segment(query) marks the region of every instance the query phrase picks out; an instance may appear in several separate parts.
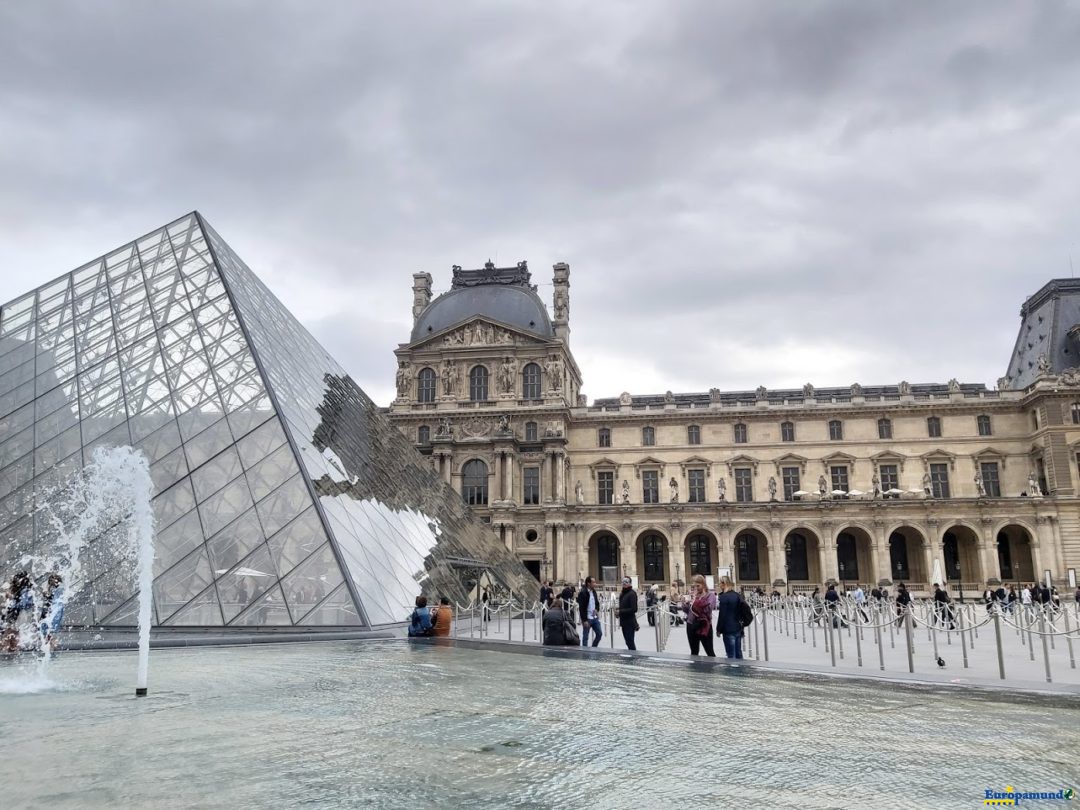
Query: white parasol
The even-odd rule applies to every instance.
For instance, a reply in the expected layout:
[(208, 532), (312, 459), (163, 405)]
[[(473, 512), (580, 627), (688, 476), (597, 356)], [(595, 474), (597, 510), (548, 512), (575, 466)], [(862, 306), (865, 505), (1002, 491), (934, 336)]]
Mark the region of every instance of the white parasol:
[(933, 564), (932, 581), (944, 587), (946, 580), (942, 569), (941, 560), (935, 559)]

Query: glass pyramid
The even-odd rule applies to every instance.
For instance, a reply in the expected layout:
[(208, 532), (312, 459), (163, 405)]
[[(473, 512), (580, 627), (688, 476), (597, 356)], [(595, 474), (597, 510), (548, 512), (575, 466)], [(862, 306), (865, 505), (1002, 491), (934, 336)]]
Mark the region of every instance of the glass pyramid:
[[(532, 578), (511, 553), (469, 515), (464, 504), (340, 367), (196, 212), (7, 304), (0, 309), (0, 574), (4, 579), (45, 534), (34, 504), (88, 462), (95, 447), (132, 444), (148, 457), (155, 485), (155, 623), (164, 626), (375, 626), (403, 622), (420, 593), (466, 602), (481, 575), (495, 587), (523, 591)], [(67, 624), (116, 626), (134, 624), (134, 582), (116, 571), (93, 570), (93, 581), (64, 611)]]

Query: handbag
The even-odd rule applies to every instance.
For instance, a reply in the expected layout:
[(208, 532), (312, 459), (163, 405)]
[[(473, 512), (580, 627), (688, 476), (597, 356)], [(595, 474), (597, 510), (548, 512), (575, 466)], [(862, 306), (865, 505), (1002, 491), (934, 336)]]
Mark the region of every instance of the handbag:
[(580, 645), (581, 641), (575, 625), (568, 620), (564, 620), (563, 629), (564, 643), (567, 645)]

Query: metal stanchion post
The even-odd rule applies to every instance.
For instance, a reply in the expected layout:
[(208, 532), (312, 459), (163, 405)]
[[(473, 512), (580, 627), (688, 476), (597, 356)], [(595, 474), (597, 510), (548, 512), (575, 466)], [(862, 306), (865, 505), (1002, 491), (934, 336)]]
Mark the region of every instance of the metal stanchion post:
[(766, 620), (765, 617), (761, 616), (758, 621), (754, 622), (754, 655), (756, 660), (760, 660), (760, 653), (758, 647), (758, 628), (761, 623)]
[(931, 633), (933, 645), (933, 650), (934, 658), (935, 662), (939, 656), (937, 633), (937, 628), (935, 627), (931, 629)]
[(1045, 611), (1040, 612), (1039, 623), (1040, 621), (1040, 635), (1042, 643), (1042, 647), (1046, 677), (1048, 683), (1052, 682), (1051, 674), (1047, 633), (1046, 630), (1046, 624)]
[(614, 605), (610, 605), (608, 610), (609, 640), (610, 646), (613, 650), (615, 641), (614, 636), (615, 614)]
[(823, 633), (823, 637), (830, 654), (832, 667), (836, 667), (836, 642), (833, 636), (833, 626), (831, 617), (826, 614), (825, 621), (825, 629)]
[(1035, 660), (1033, 643), (1031, 626), (1033, 622), (1033, 618), (1031, 614), (1031, 610), (1030, 606), (1026, 612), (1025, 610), (1025, 616), (1027, 627), (1027, 642), (1030, 659), (1033, 663)]
[(1072, 639), (1070, 633), (1071, 632), (1069, 620), (1068, 611), (1064, 609), (1063, 614), (1065, 630), (1065, 635), (1071, 668), (1076, 670), (1076, 665)]
[(884, 652), (880, 621), (875, 621), (875, 630), (876, 642), (879, 653), (879, 667), (881, 671), (885, 671), (884, 658)]
[(1006, 679), (1005, 671), (1003, 649), (1001, 626), (1001, 607), (995, 606), (993, 612), (994, 621), (999, 673), (1002, 680)]
[(768, 611), (766, 610), (762, 629), (763, 637), (763, 647), (764, 659), (767, 663), (769, 659), (768, 642)]
[(855, 634), (857, 654), (857, 663), (859, 667), (863, 667), (861, 625), (860, 623), (861, 614), (859, 606), (856, 606), (856, 610), (853, 619), (856, 625)]
[(965, 612), (961, 611), (958, 615), (959, 619), (959, 634), (962, 648), (963, 666), (966, 670), (969, 666), (968, 659), (968, 653), (967, 640), (965, 637), (964, 620)]
[(914, 672), (913, 625), (913, 617), (910, 603), (905, 610), (905, 631), (907, 646), (907, 653), (909, 669), (910, 674)]

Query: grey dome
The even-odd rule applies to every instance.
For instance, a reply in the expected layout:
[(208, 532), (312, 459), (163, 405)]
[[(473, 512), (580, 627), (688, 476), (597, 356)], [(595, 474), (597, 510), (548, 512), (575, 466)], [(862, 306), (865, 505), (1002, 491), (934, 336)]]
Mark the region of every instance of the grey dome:
[(517, 285), (499, 284), (484, 284), (480, 285), (455, 288), (439, 296), (423, 310), (412, 332), (412, 343), (475, 316), (481, 316), (545, 338), (551, 338), (555, 336), (546, 308), (536, 293), (529, 287)]

